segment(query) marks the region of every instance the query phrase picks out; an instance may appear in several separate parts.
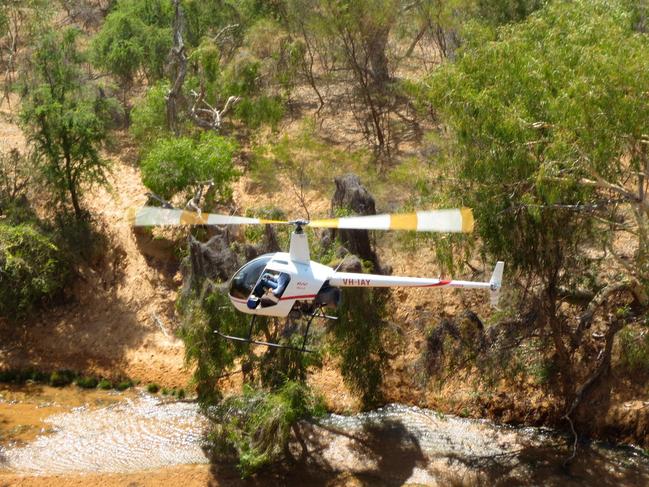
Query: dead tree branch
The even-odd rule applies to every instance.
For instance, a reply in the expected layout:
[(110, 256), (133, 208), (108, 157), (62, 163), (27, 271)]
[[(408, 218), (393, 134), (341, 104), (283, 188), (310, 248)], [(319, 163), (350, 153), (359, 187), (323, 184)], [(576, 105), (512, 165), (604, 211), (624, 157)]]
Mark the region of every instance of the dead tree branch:
[(199, 127), (210, 130), (220, 130), (223, 117), (228, 111), (232, 107), (241, 99), (237, 96), (230, 96), (224, 105), (223, 109), (219, 110), (208, 103), (205, 99), (205, 91), (203, 86), (198, 94), (195, 90), (190, 91), (195, 100), (189, 112), (191, 118)]

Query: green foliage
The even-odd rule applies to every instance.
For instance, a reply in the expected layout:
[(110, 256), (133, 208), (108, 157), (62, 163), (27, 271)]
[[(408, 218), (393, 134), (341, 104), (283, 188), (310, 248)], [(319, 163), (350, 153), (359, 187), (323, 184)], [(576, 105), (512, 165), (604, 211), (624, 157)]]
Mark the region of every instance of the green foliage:
[(113, 385), (111, 381), (107, 379), (103, 378), (97, 383), (97, 388), (103, 390), (107, 390), (112, 389)]
[(106, 139), (111, 110), (114, 104), (87, 81), (82, 69), (83, 58), (77, 47), (78, 31), (69, 29), (62, 32), (46, 31), (40, 35), (34, 51), (32, 77), (27, 83), (28, 89), (22, 105), (21, 118), (29, 139), (39, 160), (38, 169), (45, 182), (50, 186), (59, 202), (64, 204), (71, 203), (78, 221), (85, 217), (80, 205), (80, 199), (83, 188), (95, 184), (106, 184), (107, 161), (101, 158), (99, 149)]
[(155, 383), (151, 383), (147, 385), (147, 392), (151, 393), (152, 394), (157, 394), (160, 389), (159, 385)]
[(82, 376), (75, 379), (75, 384), (79, 387), (85, 389), (93, 389), (97, 387), (99, 382), (96, 377), (88, 376)]
[(23, 317), (45, 302), (54, 298), (64, 287), (69, 276), (68, 266), (64, 255), (48, 236), (32, 224), (24, 224), (13, 226), (4, 223), (0, 223), (0, 291), (0, 316), (12, 319)]
[(383, 365), (387, 359), (382, 340), (382, 334), (385, 328), (385, 323), (387, 292), (381, 289), (345, 288), (342, 295), (342, 299), (338, 309), (338, 319), (330, 327), (331, 351), (341, 358), (340, 367), (345, 383), (360, 395), (364, 406), (369, 407), (376, 405), (381, 399), (381, 387), (383, 376)]
[(625, 327), (619, 334), (620, 353), (619, 358), (620, 363), (625, 369), (631, 373), (642, 373), (649, 374), (649, 334), (646, 327), (639, 332)]
[(0, 370), (0, 382), (2, 383), (23, 384), (27, 382), (42, 383), (48, 383), (51, 374), (31, 368), (25, 369), (6, 369)]
[(145, 74), (150, 83), (163, 77), (164, 64), (172, 44), (172, 34), (171, 29), (173, 17), (171, 2), (163, 0), (120, 0), (114, 7), (105, 20), (98, 34), (93, 38), (91, 46), (92, 58), (96, 66), (109, 72), (119, 79), (123, 87), (129, 87), (141, 69)]
[(123, 391), (130, 388), (134, 385), (133, 381), (129, 379), (125, 379), (120, 381), (115, 385), (115, 389), (119, 391)]
[(193, 47), (198, 46), (201, 42), (207, 38), (213, 38), (222, 29), (227, 26), (234, 26), (237, 28), (229, 31), (234, 31), (235, 41), (240, 37), (240, 32), (245, 29), (245, 20), (241, 15), (241, 2), (224, 2), (221, 0), (184, 0), (182, 3), (185, 19), (186, 30), (185, 35), (187, 43)]
[(499, 25), (523, 20), (529, 15), (543, 6), (547, 0), (471, 0), (475, 1), (476, 11), (476, 18), (481, 21), (485, 21), (495, 25)]
[(218, 195), (220, 199), (227, 199), (231, 194), (230, 184), (238, 175), (231, 162), (236, 149), (236, 145), (233, 140), (206, 131), (197, 142), (187, 137), (159, 139), (144, 158), (141, 164), (143, 182), (151, 190), (165, 199), (169, 199), (176, 194), (189, 191), (198, 183), (211, 179), (214, 183), (214, 190)]
[(438, 106), (453, 132), (449, 154), (462, 183), (455, 194), (463, 204), (474, 207), (485, 251), (507, 261), (510, 266), (534, 273), (556, 284), (560, 269), (571, 267), (571, 275), (579, 268), (577, 247), (591, 241), (593, 220), (582, 212), (566, 210), (555, 205), (580, 205), (593, 199), (593, 190), (579, 183), (580, 179), (598, 174), (616, 180), (624, 179), (625, 165), (623, 159), (643, 131), (649, 112), (649, 101), (645, 95), (649, 74), (649, 45), (647, 39), (632, 32), (628, 14), (615, 2), (582, 0), (573, 2), (554, 2), (522, 22), (500, 29), (494, 34), (478, 29), (469, 38), (457, 62), (443, 67), (428, 80), (434, 107)]
[(0, 152), (0, 213), (3, 207), (15, 202), (25, 196), (27, 188), (31, 178), (32, 162), (29, 157), (24, 156), (18, 149), (13, 148), (7, 152)]
[(51, 373), (49, 380), (49, 384), (54, 387), (62, 387), (70, 384), (75, 380), (76, 374), (69, 370), (59, 370)]
[(130, 132), (138, 143), (141, 149), (145, 152), (154, 144), (157, 139), (163, 136), (169, 136), (166, 117), (166, 102), (165, 97), (169, 87), (168, 83), (164, 82), (160, 82), (148, 88), (144, 97), (137, 101), (131, 112), (131, 121)]
[(243, 355), (248, 347), (244, 344), (233, 344), (223, 339), (214, 333), (215, 328), (226, 334), (237, 336), (246, 336), (248, 324), (246, 316), (238, 312), (232, 307), (226, 294), (218, 292), (212, 292), (202, 301), (193, 295), (186, 296), (180, 301), (179, 306), (184, 317), (183, 324), (178, 333), (185, 345), (185, 362), (197, 364), (193, 376), (193, 380), (196, 385), (199, 402), (203, 405), (208, 406), (218, 402), (220, 395), (215, 379), (226, 372), (234, 363), (237, 357)]
[(292, 429), (298, 421), (324, 414), (323, 402), (312, 393), (304, 383), (288, 381), (275, 391), (271, 392), (245, 387), (242, 395), (228, 397), (209, 414), (216, 423), (210, 437), (220, 452), (234, 451), (239, 459), (239, 468), (243, 477), (248, 477), (263, 467), (282, 459), (287, 451)]
[(283, 119), (285, 113), (284, 102), (278, 97), (261, 96), (253, 99), (245, 98), (236, 104), (234, 112), (237, 117), (245, 123), (248, 128), (255, 129), (263, 125), (269, 125), (276, 130), (278, 123)]

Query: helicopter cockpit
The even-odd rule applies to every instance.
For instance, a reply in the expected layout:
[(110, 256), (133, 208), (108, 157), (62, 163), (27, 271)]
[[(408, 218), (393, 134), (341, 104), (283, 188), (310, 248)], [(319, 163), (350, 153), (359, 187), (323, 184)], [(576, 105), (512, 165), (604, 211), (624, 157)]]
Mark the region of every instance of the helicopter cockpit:
[(229, 293), (232, 297), (245, 300), (249, 297), (258, 281), (263, 271), (273, 256), (273, 254), (265, 254), (249, 262), (239, 269), (233, 277), (231, 281)]
[(264, 307), (272, 306), (278, 303), (287, 286), (290, 281), (290, 277), (287, 273), (266, 269), (269, 262), (272, 258), (274, 254), (265, 254), (251, 261), (242, 267), (233, 277), (230, 286), (229, 296), (240, 299), (245, 300), (249, 309), (255, 309), (260, 305)]

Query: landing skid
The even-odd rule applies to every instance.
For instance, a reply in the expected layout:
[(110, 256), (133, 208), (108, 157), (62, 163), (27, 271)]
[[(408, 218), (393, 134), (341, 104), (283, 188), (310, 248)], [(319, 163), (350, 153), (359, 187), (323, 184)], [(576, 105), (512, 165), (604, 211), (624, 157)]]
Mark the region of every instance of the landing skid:
[(306, 348), (306, 345), (311, 324), (315, 317), (334, 320), (338, 318), (324, 313), (323, 307), (319, 307), (309, 314), (302, 312), (302, 316), (308, 317), (308, 319), (303, 336), (303, 342), (301, 347), (297, 347), (289, 345), (285, 345), (253, 339), (252, 335), (257, 315), (253, 315), (251, 318), (247, 338), (233, 336), (222, 333), (220, 330), (214, 330), (214, 333), (225, 339), (273, 348), (297, 351), (302, 353), (306, 352), (313, 353), (316, 351)]

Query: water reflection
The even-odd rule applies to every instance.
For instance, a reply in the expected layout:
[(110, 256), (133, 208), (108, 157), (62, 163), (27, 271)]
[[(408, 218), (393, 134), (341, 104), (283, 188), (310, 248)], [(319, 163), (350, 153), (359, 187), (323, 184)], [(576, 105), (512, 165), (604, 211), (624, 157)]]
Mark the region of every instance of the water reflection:
[(180, 464), (203, 463), (207, 462), (200, 445), (205, 421), (194, 404), (181, 402), (165, 403), (158, 398), (141, 393), (133, 397), (126, 397), (116, 404), (96, 409), (85, 405), (72, 408), (68, 413), (58, 414), (47, 417), (44, 421), (52, 430), (51, 434), (41, 435), (26, 445), (0, 450), (5, 458), (5, 464), (12, 470), (23, 473), (52, 474), (75, 472), (128, 472)]

